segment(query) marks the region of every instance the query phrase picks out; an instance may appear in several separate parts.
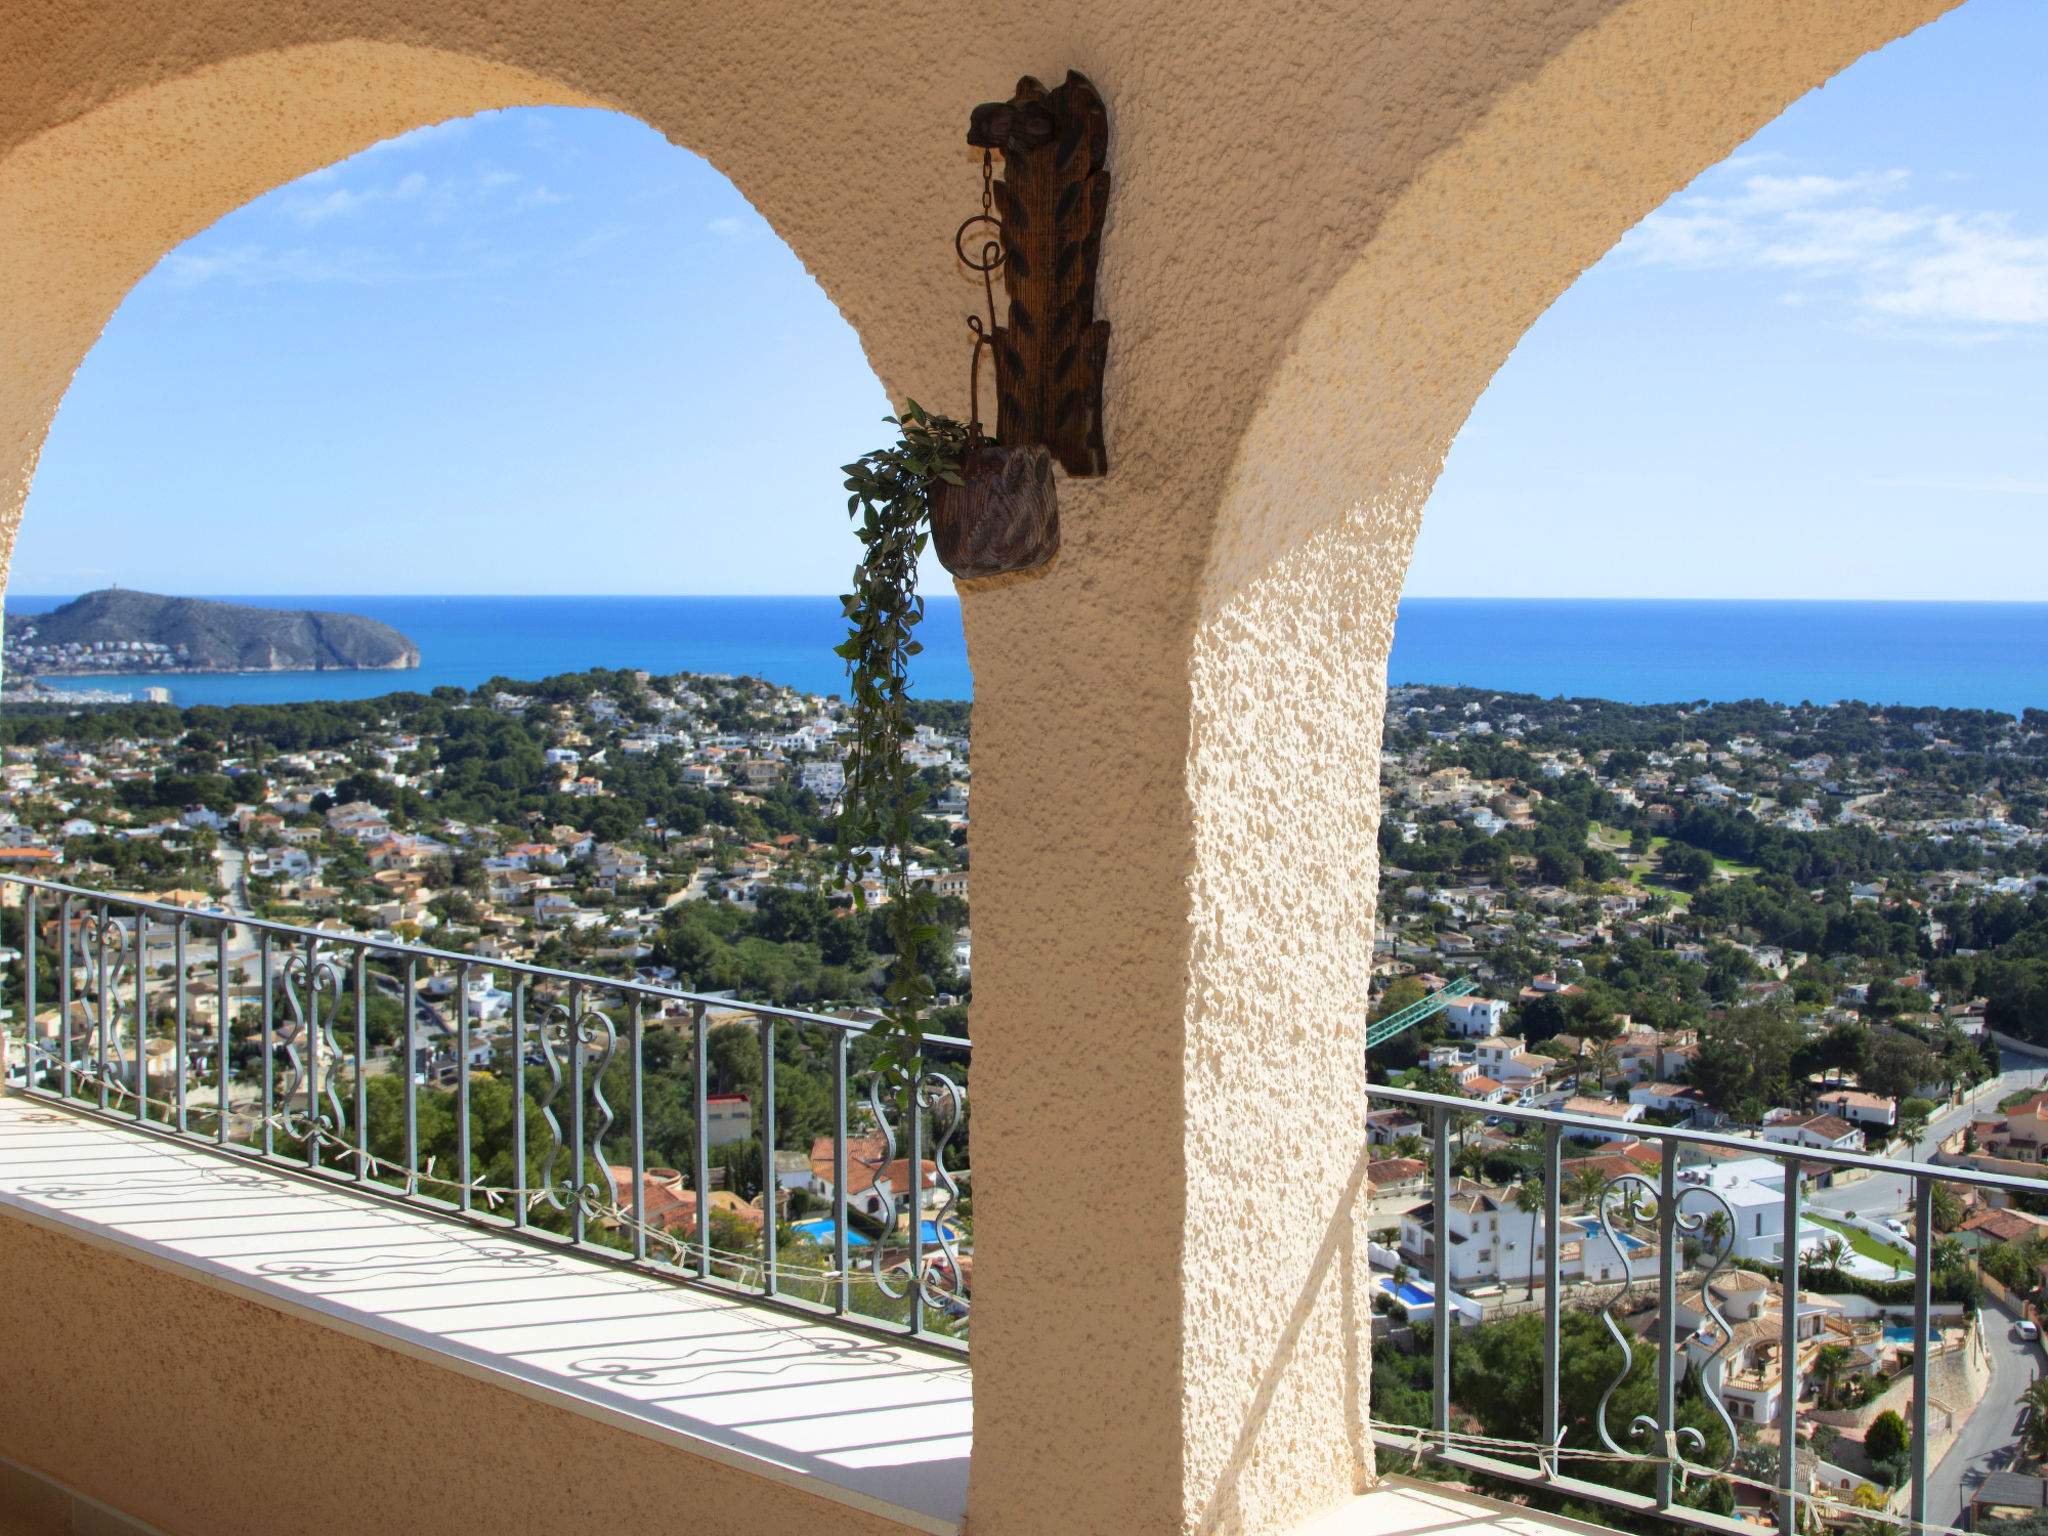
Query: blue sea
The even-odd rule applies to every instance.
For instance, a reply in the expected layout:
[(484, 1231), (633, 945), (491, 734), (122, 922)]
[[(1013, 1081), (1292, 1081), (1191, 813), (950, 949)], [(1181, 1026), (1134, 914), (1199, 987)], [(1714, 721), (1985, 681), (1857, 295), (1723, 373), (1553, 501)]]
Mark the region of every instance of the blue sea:
[[(1432, 683), (1641, 703), (1758, 698), (1787, 702), (1840, 700), (2019, 710), (2048, 706), (2048, 603), (1961, 603), (1455, 599), (1404, 599), (1388, 673), (1393, 683)], [(228, 601), (355, 612), (390, 623), (421, 646), (422, 666), (409, 672), (232, 674), (164, 678), (113, 677), (69, 684), (122, 689), (164, 684), (179, 705), (362, 697), (447, 684), (470, 688), (494, 676), (527, 679), (599, 666), (757, 675), (819, 694), (845, 694), (845, 665), (831, 653), (845, 629), (834, 597), (505, 597), (273, 596)], [(970, 698), (973, 690), (956, 597), (929, 598), (913, 686), (922, 698)], [(68, 598), (8, 595), (9, 614), (45, 612)]]

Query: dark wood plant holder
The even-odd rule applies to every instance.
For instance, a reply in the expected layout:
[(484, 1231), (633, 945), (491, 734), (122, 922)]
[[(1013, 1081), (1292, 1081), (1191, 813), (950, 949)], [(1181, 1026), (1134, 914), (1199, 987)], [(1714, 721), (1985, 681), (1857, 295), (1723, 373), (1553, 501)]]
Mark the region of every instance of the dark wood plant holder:
[[(985, 104), (974, 111), (968, 141), (985, 150), (983, 211), (962, 224), (955, 243), (962, 261), (983, 278), (989, 317), (969, 317), (975, 339), (971, 370), (969, 441), (960, 466), (963, 485), (936, 484), (928, 494), (934, 549), (949, 572), (964, 579), (1015, 574), (1047, 566), (1059, 552), (1059, 528), (1054, 460), (1076, 477), (1107, 473), (1100, 398), (1110, 325), (1094, 318), (1095, 275), (1108, 192), (1106, 112), (1086, 78), (1072, 72), (1056, 92), (1027, 76), (1010, 102)], [(997, 440), (984, 441), (979, 414), (979, 366), (984, 345), (996, 361)], [(1000, 268), (1008, 302), (1007, 324), (996, 325), (992, 275)], [(993, 180), (992, 152), (1004, 154), (1005, 180)], [(983, 243), (978, 254), (968, 249), (968, 235), (979, 227)]]
[(1070, 71), (1063, 85), (1050, 92), (1032, 76), (1021, 79), (1010, 102), (979, 105), (972, 114), (968, 143), (1003, 155), (1004, 176), (994, 184), (996, 218), (1000, 225), (1003, 283), (1009, 303), (1007, 323), (993, 332), (998, 400), (997, 439), (1007, 444), (1044, 443), (1070, 476), (1093, 477), (1107, 474), (1101, 395), (1111, 325), (1095, 318), (1096, 276), (1109, 193), (1107, 112), (1087, 78)]

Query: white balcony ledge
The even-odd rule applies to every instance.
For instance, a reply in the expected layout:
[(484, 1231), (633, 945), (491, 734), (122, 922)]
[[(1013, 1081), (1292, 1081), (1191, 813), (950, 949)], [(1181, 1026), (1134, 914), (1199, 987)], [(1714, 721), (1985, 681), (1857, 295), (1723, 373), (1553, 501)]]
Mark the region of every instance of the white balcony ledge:
[(914, 1530), (952, 1534), (963, 1522), (972, 1427), (970, 1378), (966, 1363), (505, 1238), (469, 1226), (266, 1170), (240, 1160), (18, 1099), (0, 1099), (0, 1214), (140, 1261), (211, 1287)]
[(1609, 1528), (1542, 1512), (1435, 1484), (1398, 1476), (1388, 1476), (1377, 1487), (1304, 1527), (1298, 1536), (1615, 1536)]

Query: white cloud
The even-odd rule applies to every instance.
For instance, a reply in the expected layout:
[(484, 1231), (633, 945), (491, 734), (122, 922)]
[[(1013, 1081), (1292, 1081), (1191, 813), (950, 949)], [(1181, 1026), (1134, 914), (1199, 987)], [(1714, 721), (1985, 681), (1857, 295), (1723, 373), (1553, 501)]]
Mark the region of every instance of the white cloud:
[(1715, 174), (1715, 180), (1736, 180), (1733, 190), (1684, 194), (1644, 221), (1619, 247), (1625, 256), (1641, 263), (1690, 268), (1743, 268), (1781, 272), (1808, 286), (1785, 297), (1796, 303), (1827, 297), (1848, 302), (1872, 316), (1948, 325), (2028, 325), (2048, 322), (2048, 237), (2017, 234), (2004, 213), (1954, 211), (1906, 201), (1909, 175), (1897, 170), (1851, 176), (1749, 174), (1734, 178), (1734, 162)]
[(338, 188), (322, 196), (293, 198), (287, 205), (290, 216), (302, 226), (312, 227), (334, 218), (352, 216), (378, 195), (375, 191), (353, 192), (346, 188)]
[(165, 258), (161, 269), (173, 289), (190, 290), (209, 283), (223, 282), (246, 287), (288, 282), (369, 284), (394, 280), (402, 276), (373, 253), (354, 247), (319, 252), (303, 248), (274, 250), (258, 242), (210, 249), (181, 248)]

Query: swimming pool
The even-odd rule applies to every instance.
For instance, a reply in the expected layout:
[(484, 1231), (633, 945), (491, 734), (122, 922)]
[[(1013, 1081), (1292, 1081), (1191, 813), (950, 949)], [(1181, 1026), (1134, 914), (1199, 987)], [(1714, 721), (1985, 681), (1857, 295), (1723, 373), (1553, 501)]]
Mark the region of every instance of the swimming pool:
[[(794, 1231), (823, 1245), (832, 1245), (835, 1235), (835, 1226), (830, 1217), (797, 1222), (792, 1225)], [(847, 1239), (849, 1248), (863, 1248), (871, 1245), (869, 1240), (858, 1231), (848, 1230)]]
[(1404, 1282), (1397, 1289), (1391, 1276), (1379, 1276), (1378, 1281), (1381, 1290), (1408, 1307), (1431, 1305), (1433, 1299), (1431, 1291), (1412, 1282)]
[[(1909, 1344), (1913, 1342), (1914, 1331), (1910, 1325), (1886, 1323), (1883, 1329), (1883, 1337), (1887, 1344)], [(1928, 1336), (1929, 1342), (1939, 1342), (1940, 1338), (1939, 1325), (1930, 1323)]]
[[(1625, 1251), (1633, 1251), (1647, 1246), (1646, 1241), (1624, 1230), (1616, 1230), (1613, 1235), (1617, 1241)], [(1598, 1220), (1580, 1220), (1574, 1224), (1579, 1232), (1584, 1236), (1604, 1235)]]
[[(793, 1230), (821, 1244), (828, 1246), (834, 1242), (835, 1228), (831, 1218), (815, 1218), (793, 1224)], [(927, 1244), (936, 1245), (941, 1241), (941, 1233), (937, 1224), (927, 1219), (921, 1223), (923, 1239)], [(849, 1249), (871, 1247), (870, 1240), (857, 1231), (849, 1229), (847, 1239)], [(948, 1227), (943, 1234), (946, 1241), (958, 1244), (959, 1233)]]

